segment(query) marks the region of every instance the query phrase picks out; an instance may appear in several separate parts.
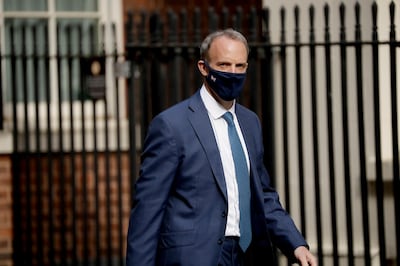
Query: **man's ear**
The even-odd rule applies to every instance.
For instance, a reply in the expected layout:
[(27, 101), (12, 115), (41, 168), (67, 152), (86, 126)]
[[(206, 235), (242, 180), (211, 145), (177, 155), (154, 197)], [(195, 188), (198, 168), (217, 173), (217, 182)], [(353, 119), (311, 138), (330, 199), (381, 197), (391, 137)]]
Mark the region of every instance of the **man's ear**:
[(197, 64), (198, 68), (200, 72), (203, 76), (207, 76), (208, 74), (208, 73), (204, 60), (199, 60)]

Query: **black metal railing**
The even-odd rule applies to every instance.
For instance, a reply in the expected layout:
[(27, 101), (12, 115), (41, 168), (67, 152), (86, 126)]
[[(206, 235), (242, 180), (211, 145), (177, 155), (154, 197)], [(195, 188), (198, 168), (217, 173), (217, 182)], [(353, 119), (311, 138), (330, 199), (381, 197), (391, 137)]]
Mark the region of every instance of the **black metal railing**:
[[(11, 84), (11, 98), (7, 103), (12, 105), (13, 164), (13, 257), (14, 265), (123, 265), (127, 218), (129, 214), (131, 173), (127, 170), (129, 165), (129, 143), (123, 144), (123, 125), (128, 116), (121, 108), (120, 86), (124, 80), (111, 74), (114, 86), (106, 88), (116, 96), (107, 98), (105, 94), (91, 93), (91, 89), (98, 93), (99, 87), (90, 88), (87, 84), (87, 77), (84, 73), (90, 72), (83, 63), (92, 60), (102, 59), (101, 67), (106, 68), (106, 61), (116, 65), (123, 57), (115, 52), (106, 55), (94, 41), (98, 39), (93, 27), (87, 28), (79, 24), (59, 25), (57, 33), (58, 50), (56, 55), (49, 55), (49, 42), (37, 43), (38, 29), (47, 33), (47, 25), (39, 24), (12, 26), (7, 28), (10, 51), (2, 56), (11, 74), (7, 84)], [(88, 44), (90, 53), (83, 53), (83, 34), (94, 43)], [(32, 50), (26, 45), (28, 36), (35, 46)], [(54, 80), (58, 82), (55, 91), (51, 84)], [(105, 81), (99, 88), (105, 90), (106, 85)], [(53, 79), (52, 74), (57, 74), (57, 79)], [(16, 38), (16, 30), (21, 34)]]
[[(397, 84), (397, 52), (400, 45), (395, 32), (395, 3), (379, 7), (387, 9), (388, 27), (378, 28), (378, 5), (359, 3), (354, 6), (324, 4), (323, 8), (296, 6), (293, 10), (283, 7), (277, 11), (268, 7), (261, 10), (251, 8), (245, 13), (241, 8), (230, 10), (168, 10), (165, 14), (154, 12), (129, 12), (126, 27), (126, 54), (106, 53), (99, 47), (97, 27), (86, 27), (77, 24), (59, 25), (56, 38), (58, 45), (56, 55), (50, 55), (48, 42), (39, 42), (38, 32), (49, 32), (45, 23), (6, 27), (10, 50), (1, 55), (2, 68), (0, 95), (11, 95), (0, 100), (1, 125), (5, 130), (10, 123), (13, 137), (13, 222), (14, 234), (13, 259), (15, 265), (124, 265), (126, 229), (141, 145), (150, 121), (156, 114), (190, 95), (201, 86), (202, 80), (196, 66), (200, 42), (208, 32), (221, 28), (231, 27), (241, 30), (248, 38), (251, 49), (246, 87), (239, 101), (260, 115), (264, 130), (265, 164), (281, 194), (284, 206), (292, 215), (318, 257), (319, 265), (356, 265), (360, 259), (363, 265), (400, 263), (398, 252), (400, 245), (400, 199)], [(128, 62), (125, 77), (111, 76), (113, 86), (96, 84), (88, 89), (87, 70), (82, 68), (97, 59), (101, 67), (121, 61)], [(33, 48), (22, 45), (28, 40), (37, 45)], [(390, 154), (385, 146), (390, 138)], [(355, 26), (348, 27), (350, 16)], [(337, 21), (331, 18), (338, 11)]]
[[(332, 7), (326, 3), (319, 11), (314, 5), (309, 6), (302, 17), (299, 6), (294, 6), (292, 20), (288, 18), (290, 10), (281, 7), (278, 21), (271, 20), (271, 9), (253, 10), (248, 15), (237, 9), (233, 14), (224, 9), (220, 13), (211, 8), (207, 11), (207, 28), (201, 27), (201, 15), (198, 9), (176, 13), (170, 10), (166, 14), (152, 13), (130, 13), (127, 29), (127, 53), (138, 76), (136, 83), (131, 83), (131, 88), (141, 100), (137, 102), (139, 111), (138, 120), (142, 127), (142, 138), (152, 117), (164, 109), (194, 92), (201, 84), (200, 75), (197, 71), (198, 49), (200, 42), (208, 32), (221, 28), (231, 27), (241, 30), (248, 37), (251, 50), (249, 57), (249, 71), (245, 90), (239, 101), (257, 112), (262, 119), (266, 151), (265, 162), (276, 184), (281, 191), (286, 209), (295, 216), (304, 235), (309, 238), (321, 264), (354, 265), (361, 259), (366, 266), (378, 261), (382, 265), (399, 261), (397, 254), (400, 245), (399, 206), (398, 194), (399, 188), (398, 131), (396, 69), (396, 50), (400, 46), (395, 36), (395, 5), (393, 1), (389, 6), (380, 7), (387, 10), (389, 34), (377, 26), (378, 3), (368, 4), (370, 13), (361, 13), (361, 2), (349, 7), (343, 3), (335, 8), (339, 15), (336, 21), (331, 21)], [(389, 165), (382, 156), (382, 139), (392, 137), (392, 152)], [(389, 112), (392, 118), (390, 131), (381, 136), (382, 128), (389, 126), (381, 121), (382, 112)], [(391, 94), (390, 110), (381, 107), (380, 96), (390, 88)], [(383, 85), (379, 81), (382, 67), (390, 70), (390, 82)], [(388, 178), (383, 176), (383, 164), (392, 168), (392, 173)], [(390, 61), (383, 62), (378, 58), (380, 53), (389, 54)], [(354, 29), (348, 26), (348, 16), (354, 17)], [(321, 10), (323, 19), (317, 25), (316, 16)], [(394, 215), (388, 216), (386, 210), (392, 206)], [(378, 39), (378, 33), (386, 33), (386, 37)], [(363, 38), (361, 29), (371, 37)], [(361, 25), (362, 18), (371, 24)], [(302, 27), (306, 22), (308, 33)], [(279, 41), (271, 40), (278, 35)]]

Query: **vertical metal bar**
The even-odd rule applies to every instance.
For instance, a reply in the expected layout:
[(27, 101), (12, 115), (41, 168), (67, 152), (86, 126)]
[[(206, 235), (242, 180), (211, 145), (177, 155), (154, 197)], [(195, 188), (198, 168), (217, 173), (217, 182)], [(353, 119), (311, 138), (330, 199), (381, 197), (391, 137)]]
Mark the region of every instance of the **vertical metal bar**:
[[(249, 91), (251, 92), (248, 106), (254, 111), (259, 114), (261, 107), (260, 100), (259, 72), (257, 71), (259, 67), (258, 61), (259, 55), (259, 47), (250, 48), (250, 52), (248, 60), (249, 62), (249, 67), (247, 73), (249, 79), (248, 86)], [(256, 33), (258, 29), (256, 17), (257, 18), (256, 12), (254, 8), (251, 8), (249, 16), (249, 23), (248, 27), (249, 31), (248, 41), (250, 46), (252, 46), (257, 42)], [(242, 92), (240, 99), (241, 100), (245, 98)]]
[(168, 27), (168, 31), (167, 42), (168, 42), (167, 46), (169, 46), (177, 43), (178, 41), (178, 19), (176, 14), (172, 9), (168, 9), (167, 14)]
[(193, 14), (193, 36), (193, 42), (196, 43), (200, 43), (201, 41), (202, 36), (201, 17), (201, 12), (199, 7), (197, 5), (194, 9)]
[(181, 25), (180, 32), (180, 41), (185, 48), (187, 46), (189, 41), (188, 16), (187, 9), (184, 7), (183, 7), (180, 12), (180, 27)]
[(229, 10), (225, 5), (223, 8), (222, 6), (221, 15), (221, 27), (222, 29), (230, 27), (229, 26), (229, 19), (230, 17)]
[(317, 81), (316, 53), (314, 16), (314, 7), (312, 4), (309, 9), (310, 21), (310, 63), (311, 80), (312, 122), (313, 147), (314, 165), (314, 177), (315, 203), (316, 221), (317, 243), (318, 257), (319, 265), (323, 266), (323, 236), (322, 232), (321, 209), (321, 205), (320, 176), (319, 147), (318, 122), (318, 111), (317, 90), (316, 79)]
[[(107, 251), (107, 265), (110, 266), (112, 265), (112, 252), (114, 243), (112, 240), (112, 235), (115, 230), (112, 225), (111, 216), (111, 193), (116, 193), (113, 191), (111, 191), (111, 186), (110, 163), (109, 136), (108, 104), (107, 93), (107, 85), (106, 87), (104, 101), (104, 110), (105, 114), (104, 117), (104, 121), (105, 129), (104, 127), (105, 145), (104, 155), (105, 161), (105, 172), (106, 194), (106, 223), (107, 227), (106, 234), (106, 239), (108, 244), (106, 249)], [(102, 56), (104, 56), (105, 64), (107, 64), (107, 59), (115, 59), (111, 55), (107, 55), (105, 49), (104, 45), (102, 51)], [(106, 26), (103, 24), (102, 26), (103, 36), (105, 36)], [(114, 33), (114, 29), (113, 26), (110, 30)]]
[(140, 21), (138, 25), (139, 36), (137, 46), (130, 50), (129, 53), (130, 53), (129, 57), (131, 61), (131, 76), (129, 80), (132, 82), (132, 86), (137, 85), (133, 83), (135, 83), (136, 73), (140, 74), (140, 87), (137, 93), (135, 93), (139, 98), (142, 105), (140, 109), (142, 127), (141, 128), (141, 142), (143, 142), (146, 134), (147, 128), (149, 124), (151, 115), (151, 98), (149, 75), (150, 63), (148, 59), (149, 57), (150, 49), (148, 44), (146, 41), (146, 34), (145, 27), (148, 13), (142, 10), (140, 17)]
[(108, 101), (106, 97), (104, 100), (105, 108), (104, 106), (105, 114), (105, 121), (104, 119), (105, 127), (105, 169), (106, 191), (106, 207), (107, 205), (106, 214), (106, 222), (107, 226), (106, 237), (108, 245), (107, 246), (107, 265), (112, 266), (113, 246), (114, 244), (112, 236), (115, 230), (114, 229), (111, 218), (112, 217), (111, 210), (112, 207), (111, 202), (111, 193), (115, 194), (115, 191), (111, 191), (111, 185), (110, 162), (109, 138), (108, 109)]
[(93, 159), (94, 181), (95, 215), (95, 242), (96, 240), (95, 247), (95, 257), (96, 265), (100, 264), (100, 231), (99, 200), (99, 162), (98, 164), (99, 158), (98, 144), (97, 131), (98, 131), (96, 114), (97, 98), (92, 100), (93, 124)]
[[(169, 53), (173, 57), (169, 59), (171, 66), (167, 66), (168, 69), (172, 69), (174, 75), (170, 75), (171, 79), (170, 81), (169, 88), (170, 93), (168, 105), (170, 106), (182, 100), (181, 86), (183, 77), (182, 73), (183, 73), (181, 66), (182, 66), (182, 48), (180, 47), (169, 47)], [(171, 70), (166, 70), (169, 71)]]
[[(377, 4), (373, 3), (372, 7), (373, 29), (372, 35), (373, 69), (373, 96), (374, 118), (375, 147), (376, 181), (377, 208), (378, 218), (378, 226), (379, 236), (385, 232), (381, 231), (383, 223), (382, 218), (383, 220), (383, 196), (382, 192), (383, 186), (383, 173), (382, 166), (381, 143), (381, 130), (380, 109), (380, 105), (379, 66), (379, 46), (377, 26)], [(385, 243), (383, 243), (384, 248)]]
[[(110, 167), (110, 156), (108, 138), (109, 134), (108, 129), (108, 114), (107, 93), (108, 87), (106, 86), (103, 100), (104, 102), (104, 128), (105, 132), (104, 133), (104, 159), (105, 163), (104, 165), (105, 171), (105, 176), (103, 177), (105, 181), (106, 195), (106, 206), (111, 206), (111, 191), (110, 186), (111, 182)], [(113, 245), (111, 236), (114, 230), (107, 230), (105, 234), (107, 242), (107, 265), (111, 265), (112, 261), (111, 262), (112, 256), (112, 247)], [(106, 222), (107, 228), (113, 228), (111, 224), (111, 208), (107, 207), (105, 211), (106, 215)], [(105, 53), (105, 45), (103, 45), (101, 52), (101, 56), (104, 57), (104, 64), (107, 65), (108, 58), (113, 58)], [(101, 27), (102, 32), (102, 36), (106, 35), (106, 26), (103, 24)], [(101, 226), (99, 226), (99, 230), (101, 230)], [(104, 42), (104, 37), (103, 38), (103, 44)], [(119, 206), (116, 207), (119, 208)]]
[[(73, 78), (72, 71), (73, 59), (71, 43), (72, 30), (70, 25), (68, 25), (64, 32), (61, 31), (61, 24), (58, 27), (58, 47), (62, 46), (60, 40), (61, 34), (65, 34), (66, 38), (66, 44), (67, 50), (65, 55), (61, 55), (61, 48), (57, 53), (57, 60), (58, 64), (62, 64), (62, 62), (66, 61), (67, 72), (68, 88), (69, 114), (69, 118), (70, 152), (69, 161), (70, 167), (69, 167), (71, 175), (71, 197), (72, 205), (71, 203), (72, 226), (72, 250), (71, 257), (72, 265), (78, 265), (77, 250), (77, 222), (76, 224), (77, 216), (77, 203), (76, 199), (78, 195), (76, 189), (76, 166), (75, 161), (77, 157), (75, 150), (75, 123), (73, 107), (74, 96), (73, 93)], [(59, 72), (59, 76), (61, 76), (61, 72)]]
[(60, 232), (59, 234), (61, 243), (60, 244), (60, 261), (61, 265), (65, 265), (66, 260), (67, 256), (66, 243), (66, 232), (67, 234), (66, 225), (66, 206), (65, 199), (66, 189), (65, 191), (66, 183), (65, 166), (64, 162), (65, 158), (64, 145), (63, 119), (62, 104), (62, 95), (63, 91), (62, 80), (62, 71), (60, 62), (57, 63), (59, 76), (58, 81), (58, 100), (57, 104), (58, 118), (58, 155), (57, 157), (59, 169), (59, 173), (57, 185), (59, 188), (59, 193), (56, 194), (56, 198), (58, 198), (59, 202), (59, 206), (57, 212), (59, 212), (59, 222), (60, 226), (58, 231)]
[[(265, 54), (265, 60), (262, 60), (260, 66), (261, 85), (263, 89), (261, 91), (261, 98), (263, 103), (261, 104), (262, 112), (262, 127), (264, 128), (263, 133), (263, 144), (265, 148), (264, 159), (264, 163), (269, 173), (271, 181), (271, 185), (275, 186), (276, 182), (275, 167), (275, 135), (273, 130), (275, 122), (274, 118), (275, 114), (274, 98), (273, 59), (272, 48), (270, 36), (270, 10), (266, 8), (261, 11), (263, 26), (262, 39), (263, 43), (262, 47)], [(273, 245), (271, 256), (269, 262), (271, 266), (278, 266), (277, 253), (277, 248)]]
[(285, 206), (286, 210), (290, 213), (290, 198), (289, 175), (289, 152), (288, 133), (287, 100), (287, 74), (286, 53), (285, 20), (285, 9), (282, 7), (280, 11), (281, 25), (280, 47), (281, 69), (282, 94), (282, 108), (283, 140), (283, 145), (284, 167), (284, 174), (285, 202)]
[[(3, 116), (4, 118), (3, 106), (4, 102), (3, 101), (3, 71), (2, 66), (3, 66), (2, 62), (1, 62), (3, 58), (3, 54), (0, 54), (0, 130), (2, 130), (4, 129), (4, 125)], [(0, 51), (3, 51), (2, 47), (0, 42)], [(2, 34), (1, 28), (0, 31), (0, 36), (4, 36)]]
[[(45, 82), (46, 111), (47, 127), (46, 133), (47, 147), (46, 160), (47, 158), (47, 168), (46, 170), (48, 174), (47, 179), (47, 195), (46, 195), (48, 202), (47, 206), (48, 210), (48, 249), (47, 263), (51, 265), (55, 265), (55, 252), (54, 237), (55, 233), (54, 224), (54, 211), (53, 182), (54, 175), (53, 168), (53, 163), (54, 161), (52, 152), (53, 148), (52, 146), (53, 141), (52, 132), (52, 118), (51, 116), (52, 112), (51, 107), (52, 103), (51, 99), (52, 93), (51, 95), (50, 80), (51, 78), (49, 74)], [(45, 66), (45, 73), (49, 73), (50, 69), (50, 60), (47, 60)], [(48, 33), (46, 30), (45, 35), (45, 39), (48, 40)]]
[(151, 98), (150, 96), (152, 106), (152, 110), (151, 117), (149, 117), (149, 121), (156, 115), (162, 111), (167, 105), (167, 95), (165, 89), (161, 87), (165, 85), (165, 76), (163, 75), (161, 58), (163, 50), (161, 47), (153, 47), (150, 52), (153, 56), (151, 57), (150, 68), (151, 77), (158, 77), (150, 79), (151, 89)]
[[(122, 191), (122, 161), (121, 142), (120, 105), (120, 101), (119, 78), (116, 76), (114, 80), (115, 84), (115, 103), (116, 135), (116, 147), (114, 155), (114, 159), (116, 162), (116, 175), (115, 179), (117, 184), (117, 194), (118, 210), (117, 208), (118, 222), (117, 226), (118, 230), (118, 235), (117, 233), (118, 245), (117, 254), (119, 258), (117, 265), (123, 266), (125, 261), (124, 258), (124, 254), (125, 250), (123, 248), (124, 244), (123, 219), (123, 214)], [(113, 45), (114, 49), (113, 53), (114, 61), (116, 64), (119, 60), (118, 50), (116, 41)], [(112, 34), (114, 40), (117, 40), (116, 35), (116, 25), (112, 23)]]
[(11, 24), (9, 33), (10, 39), (10, 55), (11, 75), (12, 83), (11, 81), (12, 91), (12, 114), (13, 126), (12, 130), (13, 140), (12, 168), (13, 178), (13, 234), (14, 238), (13, 245), (13, 261), (15, 265), (23, 265), (24, 259), (22, 237), (22, 214), (21, 191), (21, 165), (19, 156), (18, 133), (18, 123), (17, 118), (18, 116), (17, 109), (17, 59), (15, 45), (15, 26)]
[(253, 6), (251, 6), (249, 11), (248, 24), (248, 39), (250, 43), (254, 43), (257, 41), (258, 33), (259, 28), (258, 27), (259, 19), (257, 9)]
[(182, 99), (181, 88), (181, 77), (186, 75), (182, 75), (181, 67), (182, 47), (177, 47), (178, 37), (177, 33), (178, 31), (178, 23), (176, 14), (172, 10), (168, 10), (168, 18), (169, 24), (168, 28), (170, 33), (168, 35), (168, 65), (168, 69), (172, 68), (172, 74), (170, 79), (169, 90), (170, 91), (169, 104), (170, 105), (174, 104), (178, 102)]
[[(196, 48), (199, 47), (202, 40), (202, 32), (201, 13), (199, 7), (195, 7), (193, 15), (193, 32), (192, 47), (189, 52), (189, 58), (193, 60), (194, 61), (199, 58), (199, 49)], [(193, 75), (194, 84), (202, 84), (202, 79), (203, 79), (199, 73), (197, 68), (193, 67), (193, 63), (192, 61), (191, 66), (191, 67)], [(190, 95), (193, 89), (191, 88), (190, 87), (189, 95)]]
[[(122, 194), (122, 186), (123, 188), (122, 179), (122, 161), (121, 138), (121, 127), (119, 119), (121, 116), (118, 106), (120, 105), (116, 105), (117, 131), (117, 148), (116, 153), (117, 159), (117, 169), (118, 191), (118, 203), (119, 207), (118, 211), (119, 221), (118, 223), (119, 233), (118, 237), (119, 241), (119, 253), (120, 257), (119, 266), (123, 266), (125, 262), (124, 257), (125, 252), (124, 248), (125, 238), (123, 237), (125, 234), (123, 230), (123, 217)], [(116, 99), (116, 103), (119, 103), (119, 91), (117, 88)], [(130, 184), (134, 183), (134, 180), (130, 180)]]
[(161, 88), (165, 83), (165, 77), (163, 74), (161, 64), (161, 59), (163, 50), (161, 44), (162, 40), (161, 31), (162, 24), (161, 21), (161, 17), (159, 13), (155, 13), (150, 16), (150, 24), (151, 44), (150, 63), (150, 73), (151, 77), (158, 77), (156, 78), (150, 78), (151, 102), (152, 106), (151, 107), (152, 113), (150, 119), (157, 114), (163, 110), (166, 106), (166, 95), (165, 88)]
[[(191, 40), (190, 45), (188, 56), (189, 61), (188, 62), (188, 66), (190, 70), (191, 68), (192, 81), (195, 85), (200, 84), (198, 86), (203, 83), (203, 78), (199, 73), (197, 67), (194, 67), (194, 62), (200, 58), (200, 50), (196, 48), (200, 46), (202, 29), (201, 22), (201, 18), (200, 9), (197, 7), (195, 7), (193, 17), (193, 35)], [(187, 91), (187, 95), (191, 95), (193, 91), (193, 89), (197, 89), (198, 88), (189, 87)]]
[(153, 44), (158, 44), (162, 42), (163, 38), (163, 24), (160, 12), (156, 10), (150, 15), (149, 20), (150, 42)]
[[(189, 70), (192, 65), (192, 60), (191, 62), (192, 55), (190, 47), (189, 37), (188, 22), (188, 13), (186, 9), (182, 9), (180, 18), (181, 32), (182, 54), (183, 58), (182, 61), (183, 67), (184, 69)], [(186, 98), (192, 93), (190, 93), (193, 88), (192, 89), (192, 84), (190, 83), (191, 75), (192, 73), (188, 71), (187, 75), (182, 75), (181, 80), (181, 96), (182, 98)]]
[[(136, 62), (132, 62), (132, 70), (137, 69), (140, 73), (142, 77), (141, 80), (141, 86), (139, 90), (138, 94), (141, 99), (140, 101), (142, 106), (141, 111), (142, 122), (141, 135), (141, 142), (142, 144), (146, 135), (147, 129), (150, 123), (152, 111), (151, 110), (152, 107), (150, 85), (151, 67), (151, 63), (147, 54), (151, 53), (151, 49), (148, 47), (144, 48), (132, 49), (133, 53), (137, 53)], [(132, 72), (132, 82), (135, 82), (135, 72)]]
[[(152, 51), (148, 48), (144, 48), (146, 49), (141, 49), (141, 55), (137, 54), (136, 62), (132, 61), (132, 71), (137, 67), (138, 72), (140, 68), (141, 73), (141, 77), (140, 82), (141, 86), (138, 94), (141, 99), (142, 106), (141, 111), (142, 124), (141, 131), (141, 142), (142, 144), (146, 135), (147, 129), (150, 123), (151, 115), (151, 94), (150, 90), (149, 81), (150, 76), (149, 74), (150, 62), (148, 62), (148, 55)], [(133, 79), (132, 82), (134, 82), (135, 75), (134, 77), (135, 72), (132, 72), (132, 76), (131, 79)], [(132, 48), (132, 51), (135, 55), (136, 50)]]
[(370, 253), (369, 222), (368, 190), (366, 166), (365, 136), (364, 113), (364, 103), (363, 82), (362, 67), (363, 63), (362, 58), (362, 53), (360, 15), (360, 4), (356, 2), (355, 9), (356, 26), (355, 33), (355, 44), (356, 66), (357, 93), (358, 121), (358, 130), (359, 148), (360, 170), (360, 174), (362, 206), (363, 235), (364, 239), (364, 262), (366, 266), (370, 266), (371, 262)]
[[(81, 127), (82, 149), (81, 153), (82, 169), (82, 183), (83, 203), (82, 201), (83, 223), (82, 231), (83, 235), (83, 264), (88, 266), (89, 262), (89, 214), (88, 216), (89, 207), (88, 196), (89, 196), (87, 184), (88, 168), (87, 166), (88, 158), (86, 143), (86, 117), (85, 102), (86, 104), (85, 92), (83, 86), (84, 82), (83, 77), (81, 77), (80, 84), (81, 89), (80, 93), (81, 115)], [(83, 37), (82, 32), (82, 28), (80, 26), (76, 27), (78, 32), (78, 43), (79, 45), (78, 58), (83, 58), (83, 48), (82, 41)], [(73, 45), (70, 42), (69, 45)]]
[(162, 59), (164, 50), (162, 45), (163, 37), (163, 24), (161, 14), (156, 11), (150, 18), (150, 31), (152, 43), (152, 51), (151, 55), (153, 55), (151, 58), (151, 77), (157, 77), (156, 79), (152, 78), (150, 80), (151, 85), (152, 101), (152, 117), (153, 117), (164, 109), (167, 105), (167, 95), (165, 89), (163, 87), (166, 82), (165, 77), (162, 70)]
[(348, 265), (350, 266), (354, 265), (353, 233), (352, 224), (353, 224), (352, 217), (351, 181), (350, 170), (350, 162), (349, 139), (348, 113), (347, 82), (347, 53), (346, 49), (347, 43), (346, 43), (345, 20), (345, 5), (342, 3), (340, 6), (340, 43), (341, 73), (342, 105), (343, 149), (344, 174), (346, 210), (347, 247), (348, 251)]
[[(398, 116), (397, 87), (397, 71), (396, 58), (397, 56), (396, 49), (399, 44), (396, 40), (396, 34), (394, 20), (395, 22), (395, 5), (393, 0), (390, 5), (390, 57), (391, 77), (390, 81), (391, 83), (391, 109), (392, 115), (391, 119), (392, 125), (392, 132), (393, 174), (393, 190), (395, 210), (396, 238), (396, 242), (397, 250), (400, 250), (400, 197), (399, 193), (400, 189), (400, 177), (399, 154), (399, 144), (398, 137), (399, 139), (398, 124)], [(397, 253), (397, 265), (400, 265), (400, 257)], [(383, 263), (382, 257), (380, 262)]]
[[(286, 38), (285, 19), (286, 11), (283, 6), (280, 11), (281, 26), (280, 47), (281, 69), (282, 96), (282, 115), (283, 137), (283, 146), (284, 168), (284, 180), (285, 202), (285, 206), (286, 210), (290, 213), (291, 208), (290, 199), (290, 190), (289, 181), (290, 177), (289, 166), (289, 139), (288, 118), (287, 91), (287, 66), (286, 49), (287, 47), (286, 42)], [(287, 263), (289, 266), (289, 262), (287, 259)]]
[(274, 82), (273, 67), (273, 56), (270, 35), (270, 10), (266, 8), (262, 10), (262, 20), (264, 23), (264, 30), (263, 35), (264, 43), (263, 48), (265, 55), (265, 60), (261, 64), (261, 81), (262, 87), (261, 94), (261, 98), (263, 102), (262, 107), (262, 111), (263, 135), (264, 147), (266, 147), (264, 157), (264, 162), (271, 178), (272, 187), (276, 185), (275, 164), (275, 148), (274, 141), (275, 137), (273, 127), (275, 114), (274, 109), (274, 90), (273, 86)]
[(135, 195), (135, 190), (134, 186), (136, 181), (136, 141), (136, 117), (135, 112), (136, 108), (135, 97), (135, 82), (134, 78), (135, 74), (135, 66), (132, 62), (134, 58), (130, 57), (131, 63), (131, 74), (128, 80), (128, 108), (129, 130), (129, 174), (129, 178), (131, 187), (131, 191), (130, 195)]
[(36, 231), (36, 241), (34, 245), (37, 247), (36, 256), (36, 260), (39, 265), (44, 265), (43, 256), (43, 215), (42, 206), (43, 202), (42, 179), (42, 175), (41, 146), (40, 130), (41, 126), (40, 120), (39, 105), (40, 98), (39, 93), (39, 64), (39, 60), (47, 60), (47, 56), (39, 54), (39, 47), (37, 39), (37, 26), (33, 26), (32, 32), (33, 44), (33, 78), (34, 94), (35, 116), (35, 142), (36, 146), (35, 157), (35, 180), (36, 192), (34, 197), (36, 198), (36, 207), (35, 205), (36, 217), (35, 222), (37, 230)]
[(138, 25), (138, 34), (137, 39), (139, 43), (144, 43), (148, 41), (150, 41), (149, 31), (145, 31), (147, 30), (146, 24), (147, 26), (147, 20), (146, 22), (148, 15), (148, 11), (145, 11), (143, 9), (140, 15), (141, 20), (139, 24)]
[[(98, 138), (98, 129), (96, 113), (97, 113), (97, 107), (98, 99), (94, 97), (91, 102), (92, 106), (92, 114), (93, 126), (92, 130), (93, 134), (93, 153), (94, 189), (94, 197), (95, 213), (94, 217), (95, 221), (95, 256), (96, 265), (100, 264), (101, 255), (100, 246), (100, 229), (99, 194), (99, 184), (100, 180), (99, 171), (99, 161)], [(95, 51), (97, 50), (95, 39), (95, 32), (94, 27), (92, 24), (89, 28), (89, 34), (90, 38), (89, 43), (89, 47), (91, 47), (91, 51)], [(98, 55), (93, 52), (88, 56), (93, 58)], [(85, 83), (82, 84), (84, 88), (88, 89)]]
[(302, 106), (303, 102), (302, 97), (302, 78), (300, 66), (302, 65), (301, 60), (301, 46), (300, 41), (299, 18), (299, 8), (296, 4), (294, 11), (295, 25), (295, 55), (296, 77), (296, 93), (297, 121), (297, 144), (298, 158), (299, 191), (300, 209), (301, 231), (306, 238), (307, 234), (306, 230), (305, 199), (304, 169), (304, 160), (303, 156), (304, 152), (303, 145), (303, 129)]
[(31, 263), (33, 259), (32, 244), (32, 219), (31, 198), (31, 164), (29, 155), (30, 151), (29, 123), (28, 112), (28, 82), (29, 77), (28, 62), (28, 49), (26, 44), (27, 40), (28, 30), (28, 25), (22, 25), (21, 39), (22, 49), (21, 53), (23, 78), (22, 76), (22, 95), (24, 107), (23, 108), (24, 115), (23, 122), (24, 132), (24, 145), (23, 154), (25, 170), (25, 184), (20, 184), (20, 186), (24, 186), (25, 194), (23, 197), (25, 205), (21, 207), (26, 210), (25, 224), (26, 228), (25, 234), (26, 234), (25, 244), (26, 254), (26, 260)]
[(240, 32), (244, 31), (243, 30), (242, 26), (243, 22), (243, 10), (241, 6), (236, 6), (236, 14), (233, 16), (232, 21), (233, 28), (239, 31)]
[(219, 22), (219, 17), (216, 13), (213, 6), (209, 6), (208, 11), (208, 29), (209, 33), (213, 32), (213, 31), (217, 30)]
[(127, 13), (127, 17), (125, 26), (126, 40), (126, 44), (128, 45), (132, 43), (133, 41), (133, 13), (132, 11), (128, 11)]
[(329, 5), (325, 4), (324, 8), (325, 28), (325, 41), (324, 45), (325, 49), (326, 71), (326, 91), (327, 113), (328, 147), (329, 173), (330, 195), (331, 222), (332, 232), (332, 247), (333, 251), (332, 256), (334, 266), (339, 266), (338, 245), (337, 222), (336, 218), (337, 216), (336, 198), (335, 165), (334, 147), (333, 124), (333, 109), (332, 72), (331, 49), (332, 44), (330, 38), (329, 15)]

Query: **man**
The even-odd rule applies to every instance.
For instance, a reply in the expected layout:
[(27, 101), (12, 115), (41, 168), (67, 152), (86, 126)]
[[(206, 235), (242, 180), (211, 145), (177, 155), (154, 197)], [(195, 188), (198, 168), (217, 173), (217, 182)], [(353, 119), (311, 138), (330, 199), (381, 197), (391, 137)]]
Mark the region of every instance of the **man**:
[(201, 58), (198, 62), (198, 67), (204, 78), (204, 84), (198, 92), (188, 99), (172, 107), (156, 116), (151, 123), (145, 140), (139, 179), (136, 184), (136, 192), (128, 231), (127, 266), (151, 266), (160, 265), (205, 266), (224, 265), (229, 266), (272, 265), (271, 241), (290, 259), (303, 265), (316, 265), (316, 260), (309, 250), (306, 242), (287, 213), (280, 204), (277, 192), (270, 185), (270, 179), (263, 163), (263, 153), (261, 125), (256, 114), (235, 102), (243, 87), (246, 73), (249, 48), (246, 40), (241, 33), (231, 29), (211, 33), (203, 42), (200, 48)]

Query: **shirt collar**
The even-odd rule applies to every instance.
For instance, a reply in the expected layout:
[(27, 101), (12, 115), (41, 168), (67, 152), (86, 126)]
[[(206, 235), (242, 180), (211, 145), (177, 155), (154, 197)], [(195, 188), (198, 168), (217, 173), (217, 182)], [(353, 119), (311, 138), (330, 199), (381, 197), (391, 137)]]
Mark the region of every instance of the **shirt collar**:
[(235, 114), (235, 106), (236, 100), (234, 100), (234, 104), (232, 106), (229, 110), (226, 110), (222, 105), (218, 103), (205, 87), (204, 83), (202, 87), (201, 86), (200, 94), (206, 108), (211, 118), (216, 119), (218, 119), (222, 117), (222, 115), (228, 111), (232, 113), (233, 114)]

